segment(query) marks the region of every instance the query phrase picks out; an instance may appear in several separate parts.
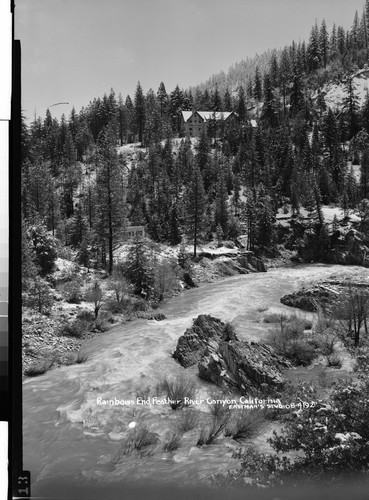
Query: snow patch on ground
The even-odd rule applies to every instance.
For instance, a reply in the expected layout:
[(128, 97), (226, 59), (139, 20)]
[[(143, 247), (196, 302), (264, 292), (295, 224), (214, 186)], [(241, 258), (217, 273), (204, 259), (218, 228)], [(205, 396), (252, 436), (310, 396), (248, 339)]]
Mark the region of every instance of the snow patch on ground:
[[(341, 207), (324, 205), (322, 207), (323, 216), (326, 223), (332, 223), (335, 215), (336, 215), (338, 221), (342, 221), (344, 218), (344, 211)], [(279, 224), (287, 226), (292, 216), (292, 210), (290, 205), (286, 205), (286, 210), (282, 207), (278, 209), (278, 212), (276, 216), (277, 221)], [(357, 212), (353, 210), (348, 211), (349, 220), (352, 222), (356, 222), (361, 221)], [(307, 209), (301, 206), (300, 211), (300, 215), (305, 219), (309, 219), (309, 213)]]
[[(347, 92), (346, 91), (343, 83), (337, 84), (331, 83), (323, 86), (323, 92), (325, 95), (325, 99), (326, 105), (330, 108), (334, 110), (341, 108), (344, 100), (347, 96)], [(369, 69), (363, 69), (356, 73), (353, 77), (353, 83), (356, 94), (359, 100), (359, 106), (363, 106), (369, 87)]]

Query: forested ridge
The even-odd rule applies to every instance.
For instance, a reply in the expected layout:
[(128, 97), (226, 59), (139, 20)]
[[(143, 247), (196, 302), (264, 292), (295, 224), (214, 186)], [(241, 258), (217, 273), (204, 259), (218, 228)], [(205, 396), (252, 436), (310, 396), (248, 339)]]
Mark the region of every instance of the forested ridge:
[[(327, 26), (324, 20), (313, 25), (309, 39), (241, 62), (196, 87), (167, 89), (163, 81), (157, 90), (144, 91), (140, 81), (130, 97), (112, 90), (58, 120), (47, 110), (45, 117), (37, 117), (28, 125), (22, 120), (22, 233), (23, 367), (25, 376), (38, 376), (54, 366), (97, 361), (81, 344), (84, 339), (136, 318), (159, 321), (167, 318), (157, 309), (167, 297), (218, 277), (266, 270), (265, 264), (320, 262), (369, 266), (369, 0), (365, 1), (362, 14), (355, 13), (351, 27)], [(281, 303), (308, 311), (311, 316), (285, 313), (270, 305), (264, 288), (274, 281), (254, 281), (256, 290), (236, 288), (252, 305), (243, 312), (244, 303), (230, 307), (235, 326), (202, 313), (178, 341), (175, 360), (186, 356), (199, 366), (199, 377), (221, 388), (246, 394), (252, 386), (242, 385), (254, 377), (253, 396), (276, 403), (267, 408), (251, 406), (233, 414), (226, 405), (216, 404), (207, 412), (184, 408), (184, 395), (196, 396), (196, 384), (189, 379), (169, 377), (159, 381), (148, 371), (151, 386), (143, 387), (144, 367), (139, 380), (139, 393), (171, 396), (177, 417), (166, 421), (157, 413), (166, 434), (160, 453), (172, 453), (182, 446), (209, 446), (219, 439), (250, 440), (266, 429), (277, 429), (267, 440), (273, 452), (262, 453), (255, 448), (233, 452), (240, 468), (212, 476), (216, 487), (236, 486), (265, 487), (306, 483), (340, 484), (367, 476), (369, 460), (368, 407), (368, 329), (369, 307), (368, 280), (363, 268), (351, 267), (317, 283), (324, 266), (315, 266), (314, 283), (281, 298)], [(104, 391), (111, 375), (116, 389), (118, 377), (131, 376), (117, 370), (117, 364), (130, 366), (128, 356), (150, 350), (151, 322), (131, 347), (129, 335), (136, 335), (143, 323), (133, 333), (124, 328), (113, 332), (128, 341), (113, 352)], [(158, 452), (159, 435), (137, 419), (137, 428), (127, 428), (123, 434), (121, 457), (151, 457)], [(182, 111), (214, 111), (203, 133), (197, 138), (184, 136), (181, 124)], [(286, 279), (299, 287), (314, 266), (303, 266), (286, 273)], [(157, 337), (169, 359), (169, 338), (164, 327)], [(258, 342), (244, 340), (252, 323), (257, 323)], [(183, 434), (200, 429), (198, 441), (181, 443)], [(146, 234), (132, 239), (126, 236), (133, 226)], [(218, 113), (233, 111), (237, 119), (228, 122)], [(235, 329), (244, 327), (239, 340)], [(214, 323), (219, 330), (214, 341)], [(277, 269), (277, 278), (286, 271)], [(291, 379), (282, 378), (288, 370)]]
[[(355, 13), (352, 25), (349, 29), (333, 25), (329, 31), (324, 20), (312, 27), (309, 40), (289, 45), (280, 51), (270, 51), (262, 57), (263, 65), (249, 70), (246, 79), (233, 68), (226, 79), (226, 87), (215, 74), (205, 85), (183, 90), (178, 86), (168, 93), (162, 81), (156, 93), (152, 88), (145, 93), (139, 81), (132, 97), (117, 96), (114, 90), (96, 98), (78, 112), (74, 108), (68, 117), (53, 118), (49, 109), (44, 118), (36, 117), (28, 127), (23, 119), (22, 136), (22, 261), (25, 288), (38, 276), (42, 280), (52, 271), (56, 257), (69, 251), (75, 262), (88, 268), (103, 269), (111, 275), (118, 262), (114, 253), (124, 241), (124, 231), (129, 226), (144, 226), (151, 241), (172, 245), (183, 243), (193, 246), (194, 258), (199, 244), (215, 238), (220, 244), (246, 234), (246, 248), (260, 256), (275, 257), (285, 248), (296, 253), (299, 259), (310, 261), (317, 260), (365, 264), (368, 220), (369, 158), (369, 92), (359, 94), (356, 85), (359, 78), (369, 79), (368, 61), (369, 4), (366, 0), (362, 15)], [(183, 110), (234, 111), (238, 119), (232, 122), (211, 119), (205, 132), (197, 139), (181, 137), (180, 118)], [(342, 208), (343, 217), (327, 221), (322, 206)], [(341, 90), (342, 100), (335, 106), (327, 97), (332, 84)], [(349, 244), (351, 254), (334, 254), (337, 245), (343, 248)], [(288, 215), (288, 224), (279, 224), (281, 211)], [(349, 213), (357, 215), (355, 221), (350, 221)]]

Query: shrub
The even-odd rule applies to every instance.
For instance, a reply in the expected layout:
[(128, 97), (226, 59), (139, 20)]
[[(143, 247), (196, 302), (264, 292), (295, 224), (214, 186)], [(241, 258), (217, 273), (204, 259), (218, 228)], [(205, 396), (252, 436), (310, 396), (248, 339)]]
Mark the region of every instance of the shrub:
[(174, 260), (167, 260), (155, 266), (154, 294), (158, 301), (160, 302), (169, 295), (174, 289), (178, 288), (178, 283), (179, 267), (176, 261)]
[(80, 280), (74, 280), (65, 283), (60, 287), (61, 291), (61, 292), (64, 296), (65, 300), (69, 303), (74, 304), (78, 304), (82, 302), (81, 284)]
[(109, 330), (110, 330), (111, 326), (105, 319), (99, 318), (95, 321), (94, 325), (94, 329), (100, 332), (105, 332)]
[(263, 321), (265, 323), (279, 323), (287, 321), (288, 317), (287, 315), (280, 313), (268, 313), (268, 314), (264, 316)]
[(53, 366), (54, 362), (53, 360), (45, 360), (34, 364), (30, 366), (25, 370), (24, 374), (27, 376), (32, 377), (37, 376), (43, 374), (49, 370)]
[(192, 399), (194, 399), (195, 395), (195, 383), (183, 377), (178, 376), (174, 378), (165, 377), (159, 385), (159, 387), (172, 402), (170, 404), (171, 408), (175, 410), (188, 406), (185, 401), (185, 397)]
[(78, 338), (81, 339), (88, 329), (89, 325), (86, 321), (80, 320), (78, 319), (66, 324), (62, 325), (59, 331), (59, 334), (63, 336)]
[[(263, 486), (275, 486), (283, 484), (301, 488), (304, 484), (327, 485), (358, 484), (358, 480), (366, 478), (369, 471), (368, 452), (369, 428), (367, 424), (369, 416), (369, 382), (367, 378), (356, 384), (342, 384), (334, 390), (326, 402), (318, 401), (312, 406), (299, 413), (286, 415), (283, 430), (268, 440), (275, 453), (269, 454), (260, 453), (250, 448), (237, 451), (233, 456), (240, 461), (240, 468), (227, 475), (223, 483), (230, 485), (244, 484), (246, 477), (248, 484)], [(293, 458), (286, 456), (289, 451), (295, 453)]]
[(327, 362), (327, 366), (330, 367), (338, 368), (340, 369), (342, 367), (343, 361), (338, 355), (334, 354), (331, 354), (326, 357)]
[(130, 306), (129, 308), (130, 312), (135, 312), (148, 311), (150, 310), (150, 306), (147, 301), (141, 298), (134, 297), (136, 298), (132, 298), (129, 302)]
[(44, 275), (49, 273), (53, 270), (55, 261), (57, 257), (56, 241), (47, 231), (45, 226), (39, 222), (30, 227), (27, 232), (27, 236), (30, 238), (35, 256), (35, 263), (40, 267), (41, 271)]
[(300, 365), (307, 366), (317, 357), (317, 353), (315, 349), (305, 341), (301, 340), (292, 340), (288, 345), (284, 354), (287, 358), (291, 360), (295, 365)]
[(164, 451), (171, 452), (177, 450), (180, 445), (182, 435), (180, 433), (176, 432), (170, 432), (166, 437), (166, 441), (163, 446)]
[(124, 276), (124, 267), (123, 263), (119, 262), (115, 267), (108, 284), (110, 289), (114, 291), (115, 295), (115, 303), (120, 304), (125, 295), (129, 294), (133, 291), (132, 286)]
[(95, 318), (93, 313), (90, 311), (86, 309), (85, 309), (77, 313), (76, 319), (77, 318), (79, 320), (92, 323), (93, 322)]
[(221, 404), (215, 404), (211, 406), (211, 415), (210, 420), (207, 420), (201, 429), (199, 438), (197, 442), (197, 446), (208, 445), (213, 443), (220, 435), (225, 429), (230, 419), (231, 415), (231, 411), (228, 406)]
[(149, 428), (145, 425), (137, 426), (123, 444), (122, 455), (128, 455), (134, 452), (138, 452), (140, 457), (153, 455), (154, 451), (153, 447), (159, 442), (159, 435), (149, 430)]
[(259, 306), (258, 308), (257, 306), (257, 311), (261, 313), (265, 312), (270, 308), (267, 306)]
[(176, 426), (179, 431), (183, 433), (187, 432), (193, 429), (197, 426), (199, 422), (200, 416), (199, 412), (189, 408), (184, 408), (181, 412), (179, 417), (176, 423)]
[(38, 276), (34, 280), (30, 280), (28, 289), (27, 293), (23, 294), (24, 305), (28, 306), (36, 310), (41, 314), (47, 314), (49, 311), (53, 303), (53, 297), (49, 283), (44, 279)]
[(333, 354), (335, 346), (337, 342), (337, 337), (333, 335), (325, 335), (321, 337), (320, 342), (320, 349), (323, 355), (329, 355)]
[(269, 333), (267, 341), (275, 350), (279, 354), (284, 356), (291, 360), (296, 365), (301, 365), (306, 366), (310, 364), (313, 359), (317, 356), (316, 350), (307, 341), (302, 339), (305, 327), (309, 324), (303, 319), (296, 316), (293, 316), (286, 320), (281, 316), (280, 325), (276, 327)]
[(265, 422), (265, 416), (263, 411), (257, 409), (251, 410), (245, 409), (233, 412), (231, 417), (225, 429), (225, 436), (231, 436), (235, 440), (246, 439), (254, 436), (258, 434), (262, 427)]
[(115, 300), (109, 300), (105, 302), (104, 307), (105, 309), (113, 314), (123, 314), (126, 310), (126, 305), (127, 301), (121, 300), (122, 301), (118, 302)]

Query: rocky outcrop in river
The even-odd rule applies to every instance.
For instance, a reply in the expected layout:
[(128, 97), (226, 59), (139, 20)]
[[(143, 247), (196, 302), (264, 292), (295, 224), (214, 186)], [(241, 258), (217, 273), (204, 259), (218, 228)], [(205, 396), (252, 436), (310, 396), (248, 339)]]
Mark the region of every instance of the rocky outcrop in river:
[(266, 387), (280, 387), (284, 385), (283, 369), (290, 367), (290, 363), (280, 356), (276, 355), (272, 348), (264, 344), (253, 342), (240, 341), (229, 324), (225, 324), (217, 318), (206, 315), (201, 315), (195, 319), (192, 327), (186, 330), (183, 336), (179, 338), (173, 357), (179, 361), (182, 366), (188, 367), (198, 363), (199, 377), (212, 382), (225, 389), (249, 394)]

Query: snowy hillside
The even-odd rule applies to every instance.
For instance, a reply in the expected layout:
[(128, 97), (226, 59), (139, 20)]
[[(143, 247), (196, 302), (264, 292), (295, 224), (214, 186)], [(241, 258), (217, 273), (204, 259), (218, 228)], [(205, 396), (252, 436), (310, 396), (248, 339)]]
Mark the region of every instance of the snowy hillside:
[[(336, 84), (331, 83), (324, 86), (322, 90), (326, 104), (330, 108), (334, 110), (341, 108), (343, 101), (347, 96), (347, 92), (345, 89), (344, 83)], [(359, 100), (359, 105), (362, 106), (368, 91), (369, 85), (369, 68), (365, 68), (353, 74), (353, 85), (357, 96)]]

